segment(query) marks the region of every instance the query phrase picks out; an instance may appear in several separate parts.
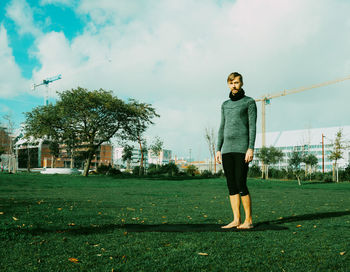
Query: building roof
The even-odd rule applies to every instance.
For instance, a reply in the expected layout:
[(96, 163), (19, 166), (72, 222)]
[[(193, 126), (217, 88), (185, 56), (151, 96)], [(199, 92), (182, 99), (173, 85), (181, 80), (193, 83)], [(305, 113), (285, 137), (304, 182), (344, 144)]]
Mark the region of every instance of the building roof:
[[(331, 144), (335, 137), (337, 132), (342, 128), (343, 135), (343, 139), (350, 140), (350, 126), (336, 126), (338, 127), (316, 128), (297, 130), (292, 130), (272, 132), (267, 132), (265, 142), (266, 146), (271, 146), (280, 147), (291, 146), (314, 145), (320, 145), (322, 141), (322, 133), (325, 137), (324, 144)], [(261, 132), (256, 134), (255, 148), (261, 148), (262, 144), (262, 136)]]

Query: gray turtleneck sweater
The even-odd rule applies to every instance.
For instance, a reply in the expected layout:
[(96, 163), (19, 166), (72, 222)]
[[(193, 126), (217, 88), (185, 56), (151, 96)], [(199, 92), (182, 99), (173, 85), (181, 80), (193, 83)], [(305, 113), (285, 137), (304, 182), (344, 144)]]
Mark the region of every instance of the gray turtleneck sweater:
[(246, 153), (248, 148), (254, 149), (256, 134), (256, 128), (257, 110), (255, 100), (248, 96), (244, 96), (244, 97), (236, 101), (229, 99), (223, 102), (221, 108), (221, 121), (218, 133), (218, 138), (216, 151), (221, 151), (222, 154), (232, 152)]

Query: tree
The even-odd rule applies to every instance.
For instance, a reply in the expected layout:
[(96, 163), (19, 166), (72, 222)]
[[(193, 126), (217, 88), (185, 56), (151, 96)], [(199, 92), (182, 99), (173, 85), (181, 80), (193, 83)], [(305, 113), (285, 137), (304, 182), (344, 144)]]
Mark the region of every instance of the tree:
[(140, 174), (144, 174), (144, 153), (147, 153), (147, 146), (146, 139), (144, 139), (144, 134), (147, 129), (149, 125), (154, 124), (152, 120), (155, 117), (160, 117), (160, 115), (156, 113), (155, 109), (150, 104), (144, 103), (140, 103), (134, 99), (129, 99), (129, 105), (137, 114), (131, 118), (132, 120), (131, 124), (126, 129), (129, 135), (128, 139), (139, 144), (141, 154), (140, 167)]
[(262, 168), (262, 178), (264, 178), (268, 179), (268, 168), (270, 164), (275, 164), (280, 160), (282, 159), (284, 155), (282, 151), (272, 146), (268, 147), (265, 147), (265, 146), (261, 148), (257, 154), (257, 158), (258, 158), (263, 162), (261, 163), (265, 166), (263, 170)]
[(59, 156), (60, 153), (59, 144), (57, 141), (50, 141), (49, 143), (49, 147), (50, 153), (52, 156), (51, 164), (51, 168), (54, 168), (56, 160)]
[(212, 171), (211, 166), (213, 162), (214, 165), (214, 173), (216, 173), (216, 163), (215, 144), (216, 140), (215, 138), (214, 129), (212, 128), (205, 128), (205, 138), (207, 142), (209, 148), (210, 158), (210, 171)]
[(298, 184), (301, 185), (300, 178), (300, 165), (303, 160), (303, 157), (302, 152), (301, 152), (294, 150), (290, 153), (288, 163), (289, 161), (289, 165), (292, 169), (293, 173), (296, 177), (298, 181)]
[(8, 169), (9, 173), (16, 173), (17, 163), (16, 156), (14, 153), (13, 143), (14, 141), (13, 136), (15, 125), (15, 124), (12, 119), (12, 115), (11, 114), (7, 114), (2, 117), (7, 121), (6, 127), (7, 125), (7, 131), (9, 143), (9, 147), (7, 151), (9, 156), (8, 157)]
[(132, 158), (132, 152), (134, 147), (127, 144), (125, 144), (123, 149), (122, 160), (123, 162), (127, 162), (127, 170), (130, 170), (130, 162)]
[(132, 106), (112, 95), (112, 91), (106, 91), (102, 89), (90, 91), (79, 86), (77, 89), (67, 90), (58, 94), (59, 98), (55, 105), (50, 104), (46, 106), (41, 106), (37, 107), (31, 112), (26, 112), (26, 123), (25, 127), (26, 135), (31, 135), (37, 138), (47, 136), (62, 143), (72, 142), (86, 145), (86, 157), (83, 175), (88, 177), (91, 161), (101, 144), (110, 140), (113, 136), (117, 135), (121, 138), (129, 138), (128, 129), (132, 124), (136, 117), (141, 118), (144, 114), (137, 110), (136, 106)]
[(159, 164), (161, 164), (160, 159), (160, 154), (163, 148), (163, 141), (157, 136), (156, 135), (155, 140), (151, 146), (150, 145), (150, 149), (158, 158)]
[[(329, 159), (334, 161), (333, 166), (333, 183), (334, 181), (338, 182), (338, 168), (337, 161), (342, 158), (343, 158), (343, 153), (345, 148), (346, 148), (345, 144), (343, 140), (343, 136), (342, 129), (339, 129), (337, 133), (336, 132), (336, 137), (333, 143), (333, 149), (330, 154), (329, 157)], [(335, 168), (337, 173), (336, 178), (335, 177)]]
[[(0, 145), (0, 163), (2, 162), (1, 155), (5, 153), (5, 148), (4, 147)], [(1, 170), (0, 171), (3, 171), (3, 165), (1, 164)]]
[(10, 143), (9, 149), (9, 153), (10, 155), (14, 155), (13, 148), (13, 136), (15, 125), (15, 123), (13, 122), (11, 114), (7, 114), (2, 117), (7, 121), (7, 131), (9, 138), (9, 145)]
[(143, 148), (139, 150), (141, 151), (142, 150), (141, 154), (140, 167), (140, 173), (138, 174), (143, 175), (145, 171), (144, 163), (145, 165), (144, 160), (144, 154), (148, 154), (148, 147), (146, 139), (143, 139), (139, 145)]
[(304, 162), (306, 166), (305, 168), (305, 172), (307, 167), (309, 168), (310, 181), (311, 179), (311, 172), (316, 165), (318, 164), (318, 160), (316, 156), (313, 154), (309, 153), (309, 154), (303, 156), (303, 158), (302, 162)]

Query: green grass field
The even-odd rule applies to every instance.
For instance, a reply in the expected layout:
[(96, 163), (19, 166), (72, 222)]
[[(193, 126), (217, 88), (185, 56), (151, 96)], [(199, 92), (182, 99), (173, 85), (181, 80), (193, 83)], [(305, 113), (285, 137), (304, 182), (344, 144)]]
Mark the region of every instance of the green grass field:
[(296, 181), (288, 181), (248, 179), (248, 186), (252, 199), (255, 229), (250, 230), (224, 230), (219, 227), (228, 223), (233, 219), (225, 179), (169, 180), (134, 179), (117, 179), (112, 177), (92, 176), (86, 178), (77, 176), (28, 174), (0, 174), (0, 271), (7, 271), (350, 271), (350, 183), (308, 183), (298, 186)]

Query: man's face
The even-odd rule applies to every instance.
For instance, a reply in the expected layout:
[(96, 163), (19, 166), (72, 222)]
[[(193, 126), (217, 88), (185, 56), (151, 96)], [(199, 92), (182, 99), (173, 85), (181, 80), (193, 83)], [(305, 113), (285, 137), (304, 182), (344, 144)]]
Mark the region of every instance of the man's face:
[(231, 91), (231, 92), (235, 93), (239, 91), (237, 90), (240, 90), (243, 85), (243, 83), (241, 81), (239, 76), (235, 77), (232, 81), (228, 81), (228, 86)]

